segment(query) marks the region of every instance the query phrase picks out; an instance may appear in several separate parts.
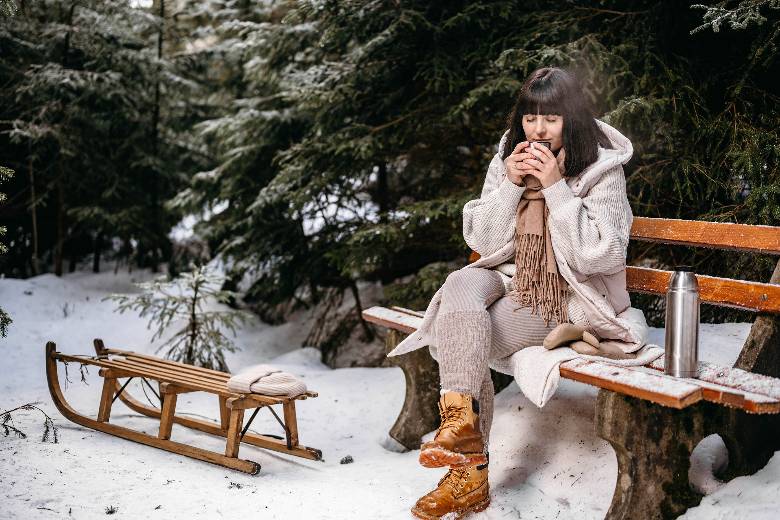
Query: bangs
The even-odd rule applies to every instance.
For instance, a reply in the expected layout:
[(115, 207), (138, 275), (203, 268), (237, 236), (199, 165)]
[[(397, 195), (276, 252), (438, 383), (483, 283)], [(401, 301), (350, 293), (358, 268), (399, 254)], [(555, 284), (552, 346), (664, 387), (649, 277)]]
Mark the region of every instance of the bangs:
[(564, 89), (560, 88), (560, 83), (549, 81), (549, 77), (538, 79), (530, 84), (528, 89), (521, 94), (518, 100), (519, 115), (529, 114), (554, 115), (565, 116), (566, 108)]

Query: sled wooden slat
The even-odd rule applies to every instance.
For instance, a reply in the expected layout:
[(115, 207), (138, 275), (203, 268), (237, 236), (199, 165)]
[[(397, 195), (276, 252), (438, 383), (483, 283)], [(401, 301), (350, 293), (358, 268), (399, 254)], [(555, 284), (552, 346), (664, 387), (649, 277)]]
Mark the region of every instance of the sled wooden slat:
[(104, 352), (108, 354), (123, 355), (130, 357), (148, 360), (160, 364), (170, 365), (178, 367), (186, 371), (213, 375), (219, 377), (224, 378), (225, 380), (229, 379), (230, 375), (224, 372), (219, 371), (202, 367), (199, 367), (171, 360), (163, 359), (153, 356), (136, 352), (112, 348), (106, 348)]
[[(230, 374), (188, 365), (130, 351), (106, 348), (100, 338), (94, 341), (96, 356), (73, 355), (57, 352), (53, 341), (46, 344), (46, 366), (49, 389), (56, 406), (64, 416), (75, 423), (123, 438), (190, 457), (252, 474), (259, 473), (260, 465), (253, 461), (239, 459), (238, 454), (242, 443), (312, 460), (322, 460), (321, 450), (299, 445), (295, 401), (319, 396), (316, 392), (310, 391), (293, 397), (238, 393), (228, 389), (227, 384)], [(66, 401), (59, 385), (56, 361), (81, 363), (100, 367), (99, 376), (104, 377), (97, 419), (91, 419), (75, 411)], [(213, 422), (175, 415), (178, 393), (207, 392), (217, 396), (219, 420)], [(250, 425), (244, 425), (245, 410), (273, 406), (281, 404), (283, 420), (279, 419), (284, 431), (283, 436), (257, 434), (248, 430), (241, 434)], [(132, 410), (160, 421), (159, 430), (156, 436), (110, 424), (111, 406), (117, 398)], [(171, 441), (174, 423), (224, 438), (226, 442), (223, 454)], [(141, 378), (158, 382), (160, 408), (145, 405), (131, 396), (119, 378)]]
[[(739, 408), (751, 413), (780, 413), (780, 387), (769, 385), (772, 381), (779, 383), (776, 379), (760, 375), (752, 387), (734, 377), (718, 379), (712, 376), (705, 380), (676, 378), (664, 374), (662, 361), (659, 370), (648, 371), (640, 367), (622, 366), (594, 361), (576, 359), (560, 364), (560, 373), (562, 377), (653, 402), (664, 406), (681, 409), (702, 400)], [(381, 307), (373, 307), (363, 311), (363, 317), (367, 321), (409, 334), (417, 330), (423, 320), (417, 313), (412, 313), (400, 308), (389, 309)], [(709, 373), (715, 373), (738, 370), (709, 364)], [(745, 371), (739, 371), (752, 376), (759, 376)], [(657, 367), (657, 361), (647, 367)]]
[(222, 377), (207, 373), (203, 373), (180, 368), (175, 365), (165, 363), (165, 360), (150, 360), (146, 358), (142, 358), (135, 356), (120, 354), (110, 354), (108, 359), (117, 359), (139, 364), (153, 368), (157, 368), (165, 370), (173, 370), (174, 372), (190, 378), (195, 379), (214, 382), (220, 384), (225, 384), (230, 376), (226, 374)]
[(183, 373), (177, 373), (176, 369), (151, 365), (130, 360), (111, 359), (108, 362), (110, 366), (132, 372), (135, 371), (146, 374), (150, 377), (163, 382), (180, 384), (185, 387), (194, 388), (201, 387), (213, 390), (218, 393), (222, 394), (231, 392), (227, 388), (225, 382), (220, 382)]
[[(103, 368), (115, 369), (119, 373), (123, 374), (123, 377), (132, 377), (131, 373), (138, 377), (143, 377), (153, 379), (162, 382), (175, 383), (192, 390), (202, 389), (215, 392), (219, 395), (229, 396), (236, 394), (228, 390), (226, 386), (221, 386), (205, 381), (199, 381), (191, 380), (185, 377), (180, 377), (161, 371), (136, 365), (131, 363), (118, 360), (100, 359), (90, 362), (93, 358), (86, 356), (76, 356), (58, 353), (56, 358), (62, 361), (94, 364)], [(257, 395), (257, 399), (265, 404), (277, 404), (276, 402), (270, 403), (266, 397)]]

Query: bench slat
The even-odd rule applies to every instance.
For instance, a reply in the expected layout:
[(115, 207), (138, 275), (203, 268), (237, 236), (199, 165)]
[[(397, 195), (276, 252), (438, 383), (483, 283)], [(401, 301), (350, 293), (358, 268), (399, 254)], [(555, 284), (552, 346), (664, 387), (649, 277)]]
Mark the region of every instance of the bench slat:
[(560, 373), (563, 377), (610, 390), (634, 397), (651, 401), (661, 405), (681, 409), (702, 400), (703, 396), (700, 387), (688, 382), (651, 373), (644, 373), (631, 370), (627, 367), (591, 361), (584, 359), (574, 359), (560, 364)]
[[(699, 287), (700, 299), (703, 303), (758, 312), (780, 313), (780, 285), (759, 282), (736, 280), (725, 278), (695, 274)], [(672, 272), (663, 270), (634, 266), (626, 266), (626, 286), (629, 291), (661, 295), (666, 293)]]
[[(780, 413), (780, 400), (769, 396), (751, 392), (741, 389), (700, 379), (674, 378), (675, 380), (682, 381), (699, 386), (704, 400), (742, 409), (752, 413)], [(663, 367), (660, 371), (650, 365), (643, 366), (628, 366), (623, 368), (633, 371), (653, 374), (663, 374)], [(663, 375), (664, 379), (671, 379), (670, 376)]]
[(391, 329), (400, 331), (409, 334), (414, 332), (418, 329), (422, 322), (422, 318), (420, 316), (403, 311), (398, 308), (391, 309), (375, 306), (363, 311), (362, 315), (365, 320)]
[[(707, 362), (699, 361), (697, 371), (697, 379), (751, 393), (762, 395), (774, 400), (780, 400), (780, 380), (766, 375), (749, 372), (738, 368), (722, 366)], [(649, 364), (650, 368), (661, 371), (665, 369), (665, 361), (662, 357)]]
[(673, 219), (642, 217), (634, 217), (629, 238), (635, 240), (668, 244), (742, 251), (766, 254), (780, 254), (780, 227), (776, 226), (754, 225)]

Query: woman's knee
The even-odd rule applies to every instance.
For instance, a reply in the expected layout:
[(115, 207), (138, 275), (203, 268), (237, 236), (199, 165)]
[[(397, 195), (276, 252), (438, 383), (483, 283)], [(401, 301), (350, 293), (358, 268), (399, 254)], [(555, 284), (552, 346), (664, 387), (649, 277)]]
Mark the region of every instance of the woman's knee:
[(465, 290), (474, 293), (481, 292), (473, 290), (476, 288), (495, 285), (494, 280), (495, 273), (491, 270), (482, 268), (464, 268), (450, 273), (447, 277), (444, 284), (444, 290), (448, 292), (461, 292)]
[(484, 309), (504, 293), (504, 286), (499, 274), (492, 270), (480, 268), (468, 268), (452, 272), (448, 276), (442, 289), (442, 309), (446, 311), (461, 310), (471, 310)]

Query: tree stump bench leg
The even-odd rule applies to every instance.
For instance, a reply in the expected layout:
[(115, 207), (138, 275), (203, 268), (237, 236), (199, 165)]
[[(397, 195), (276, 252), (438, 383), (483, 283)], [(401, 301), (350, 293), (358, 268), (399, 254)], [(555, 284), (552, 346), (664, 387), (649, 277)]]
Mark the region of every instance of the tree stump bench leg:
[(711, 403), (699, 403), (681, 410), (666, 407), (647, 401), (602, 389), (598, 392), (595, 421), (597, 434), (611, 444), (617, 456), (618, 474), (612, 502), (605, 520), (626, 520), (638, 518), (645, 520), (655, 520), (676, 518), (688, 508), (698, 504), (703, 496), (691, 490), (688, 478), (691, 453), (696, 446), (709, 432), (704, 418), (709, 411), (718, 414), (717, 406), (705, 406)]
[(776, 451), (780, 450), (780, 416), (775, 414), (751, 414), (739, 409), (722, 409), (717, 433), (722, 437), (728, 450), (728, 467), (722, 473), (721, 478), (727, 481), (740, 476), (751, 475), (764, 467)]
[[(391, 437), (408, 449), (412, 450), (419, 449), (422, 436), (438, 427), (440, 419), (438, 409), (438, 403), (440, 395), (439, 373), (438, 364), (431, 356), (427, 348), (421, 348), (404, 355), (390, 358), (391, 363), (401, 368), (404, 374), (406, 383), (406, 391), (404, 403), (400, 413), (389, 433)], [(407, 335), (395, 330), (389, 330), (386, 339), (386, 348), (388, 353)]]
[(758, 415), (708, 402), (700, 402), (681, 410), (675, 409), (601, 389), (598, 394), (595, 419), (597, 434), (611, 444), (616, 453), (618, 464), (618, 476), (611, 506), (605, 518), (611, 520), (641, 518), (651, 520), (676, 518), (688, 509), (701, 503), (702, 495), (691, 489), (688, 477), (691, 453), (702, 439), (711, 434), (719, 434), (728, 450), (728, 466), (719, 477), (726, 481), (738, 476), (751, 475), (765, 466), (776, 450), (780, 450), (780, 416), (771, 414)]

